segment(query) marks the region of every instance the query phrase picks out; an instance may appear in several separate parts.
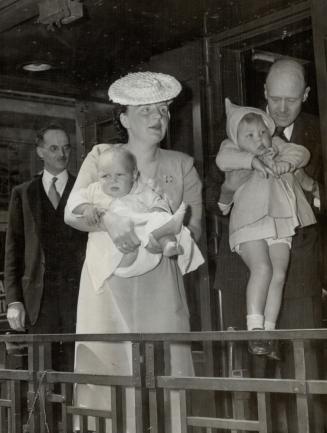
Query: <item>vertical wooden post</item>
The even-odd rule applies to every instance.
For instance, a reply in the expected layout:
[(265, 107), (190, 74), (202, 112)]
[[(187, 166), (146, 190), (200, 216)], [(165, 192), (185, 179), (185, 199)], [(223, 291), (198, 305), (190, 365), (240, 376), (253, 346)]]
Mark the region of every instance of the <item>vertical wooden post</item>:
[(260, 425), (260, 433), (272, 433), (272, 425), (271, 412), (270, 393), (259, 392), (257, 393), (258, 411), (258, 418)]
[(79, 421), (80, 427), (80, 433), (87, 433), (88, 431), (88, 417), (84, 415), (83, 415), (79, 417), (80, 419), (80, 423)]
[(149, 428), (152, 433), (158, 433), (158, 408), (157, 391), (155, 388), (155, 372), (154, 349), (154, 343), (146, 343), (145, 348), (145, 360), (146, 374), (145, 385), (148, 391), (149, 399), (149, 418), (150, 424)]
[(68, 433), (72, 433), (73, 431), (73, 418), (71, 414), (67, 412), (67, 406), (71, 405), (72, 403), (72, 384), (68, 384), (62, 383), (61, 386), (61, 392), (64, 398), (64, 402), (62, 404), (62, 424), (63, 432)]
[(180, 401), (181, 427), (181, 433), (187, 433), (187, 412), (186, 395), (186, 391), (184, 390), (179, 391)]
[[(296, 394), (297, 413), (298, 425), (298, 433), (310, 433), (309, 422), (309, 409), (308, 396), (306, 392)], [(293, 341), (294, 358), (295, 366), (295, 379), (305, 381), (306, 379), (305, 351), (304, 346), (304, 341)]]
[[(38, 380), (39, 396), (40, 422), (40, 433), (48, 433), (48, 428), (54, 428), (54, 420), (53, 415), (52, 404), (47, 402), (47, 393), (50, 392), (50, 388), (49, 384), (45, 383), (46, 378), (45, 374), (47, 369), (51, 369), (52, 365), (51, 360), (51, 343), (43, 343), (39, 345), (39, 376)], [(53, 385), (50, 386), (53, 387)]]
[(10, 383), (11, 408), (11, 431), (14, 432), (20, 432), (21, 430), (21, 397), (20, 386), (21, 386), (20, 382), (12, 380)]
[(143, 408), (141, 375), (141, 367), (140, 362), (141, 364), (140, 353), (140, 343), (132, 343), (132, 368), (135, 385), (135, 409), (136, 429), (136, 433), (143, 433)]
[(95, 424), (96, 429), (96, 433), (105, 433), (105, 419), (101, 417), (96, 417), (95, 420), (96, 426)]
[[(8, 421), (8, 409), (2, 406), (0, 408), (0, 430), (1, 432), (5, 432), (9, 430)], [(3, 369), (8, 368), (7, 363), (7, 357), (6, 348), (4, 343), (0, 343), (0, 369)], [(1, 381), (0, 384), (0, 398), (8, 398), (8, 381)]]
[[(172, 428), (171, 421), (171, 394), (170, 390), (165, 389), (164, 392), (164, 415), (165, 433), (171, 433)], [(170, 359), (171, 361), (170, 343), (168, 342), (164, 342), (163, 344), (164, 356), (164, 375), (169, 376), (171, 375), (171, 364)]]
[(39, 403), (36, 399), (36, 394), (38, 390), (38, 382), (37, 375), (39, 364), (39, 360), (38, 353), (39, 347), (38, 343), (33, 341), (33, 342), (28, 344), (28, 369), (31, 374), (32, 372), (32, 380), (29, 381), (28, 386), (27, 406), (28, 408), (28, 431), (35, 433), (39, 433), (40, 431)]

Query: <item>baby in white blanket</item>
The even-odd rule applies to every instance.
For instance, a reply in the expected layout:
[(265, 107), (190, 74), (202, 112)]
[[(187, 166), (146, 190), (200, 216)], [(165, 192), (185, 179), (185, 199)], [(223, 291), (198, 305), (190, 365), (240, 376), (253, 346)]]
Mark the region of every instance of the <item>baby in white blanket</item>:
[[(99, 223), (102, 215), (108, 210), (124, 217), (128, 217), (134, 224), (135, 232), (141, 243), (140, 247), (136, 251), (126, 254), (121, 253), (112, 242), (107, 232), (90, 232), (86, 256), (86, 263), (95, 280), (95, 286), (100, 290), (103, 282), (113, 274), (123, 277), (137, 276), (149, 271), (158, 265), (163, 255), (169, 257), (178, 256), (178, 264), (182, 273), (190, 272), (198, 267), (204, 261), (200, 251), (192, 238), (188, 229), (182, 225), (187, 206), (183, 202), (175, 213), (171, 213), (168, 201), (155, 192), (149, 185), (142, 182), (138, 179), (138, 171), (135, 157), (124, 146), (112, 146), (100, 155), (98, 166), (99, 181), (91, 184), (87, 188), (76, 191), (71, 198), (73, 213), (81, 216), (90, 224)], [(146, 250), (151, 241), (159, 243), (162, 249), (162, 254), (153, 254)]]

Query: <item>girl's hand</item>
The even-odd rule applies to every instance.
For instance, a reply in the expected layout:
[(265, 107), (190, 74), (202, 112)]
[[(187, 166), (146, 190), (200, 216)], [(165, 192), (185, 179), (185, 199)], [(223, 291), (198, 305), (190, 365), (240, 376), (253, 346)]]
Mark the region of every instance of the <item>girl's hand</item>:
[(134, 226), (131, 220), (127, 217), (118, 216), (114, 213), (110, 212), (106, 212), (102, 217), (102, 221), (105, 228), (109, 234), (116, 247), (124, 254), (126, 254), (134, 251), (140, 246), (140, 241), (136, 235), (134, 230)]
[(264, 178), (267, 178), (269, 174), (274, 175), (273, 171), (256, 157), (254, 157), (252, 161), (252, 168), (262, 174)]

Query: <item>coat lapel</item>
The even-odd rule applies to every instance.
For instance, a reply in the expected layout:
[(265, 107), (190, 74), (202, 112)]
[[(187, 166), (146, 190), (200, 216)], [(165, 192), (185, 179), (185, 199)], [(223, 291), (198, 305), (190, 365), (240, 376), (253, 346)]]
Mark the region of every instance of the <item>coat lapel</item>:
[(27, 193), (28, 201), (37, 229), (39, 236), (40, 234), (41, 220), (42, 216), (41, 205), (41, 197), (43, 185), (42, 184), (42, 176), (38, 175), (36, 179), (31, 182), (28, 188)]
[(69, 173), (68, 174), (68, 180), (59, 203), (58, 209), (65, 208), (67, 201), (67, 200), (72, 189), (76, 178)]

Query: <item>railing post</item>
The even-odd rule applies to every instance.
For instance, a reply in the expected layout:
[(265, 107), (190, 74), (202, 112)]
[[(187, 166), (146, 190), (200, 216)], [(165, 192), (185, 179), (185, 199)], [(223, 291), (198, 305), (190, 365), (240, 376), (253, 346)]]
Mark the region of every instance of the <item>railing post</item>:
[(21, 401), (20, 382), (18, 382), (14, 380), (13, 379), (10, 383), (11, 408), (11, 428), (12, 432), (20, 432), (21, 430), (21, 411), (20, 409)]
[(28, 383), (27, 403), (28, 413), (28, 424), (26, 427), (26, 431), (29, 433), (39, 433), (40, 431), (39, 403), (37, 400), (38, 384), (37, 371), (38, 373), (39, 362), (38, 351), (39, 347), (38, 343), (34, 341), (28, 344), (28, 369), (31, 374), (32, 379)]
[[(309, 409), (308, 396), (306, 391), (303, 393), (297, 392), (296, 397), (297, 411), (298, 429), (298, 433), (310, 433), (309, 420)], [(294, 358), (295, 366), (295, 379), (305, 382), (306, 380), (306, 372), (305, 355), (304, 340), (297, 341), (293, 341)]]
[(134, 378), (135, 386), (135, 409), (136, 429), (136, 433), (144, 433), (143, 428), (143, 408), (142, 389), (141, 366), (140, 347), (140, 343), (132, 343), (132, 369)]
[(145, 369), (146, 367), (145, 385), (148, 391), (149, 399), (149, 423), (150, 421), (149, 430), (152, 433), (158, 433), (158, 406), (157, 391), (155, 387), (155, 362), (154, 343), (146, 343), (145, 348)]
[[(164, 415), (165, 433), (172, 433), (171, 416), (171, 391), (165, 389), (164, 392)], [(164, 375), (166, 376), (170, 376), (171, 374), (171, 364), (170, 357), (171, 359), (170, 347), (170, 343), (168, 342), (164, 342), (163, 346), (164, 356)]]
[(48, 433), (49, 430), (56, 431), (54, 424), (53, 412), (51, 403), (48, 403), (47, 398), (47, 394), (50, 390), (50, 385), (46, 381), (46, 370), (51, 369), (52, 365), (51, 358), (51, 343), (43, 343), (39, 345), (39, 397), (40, 419), (40, 433)]
[(63, 383), (61, 385), (61, 392), (63, 396), (64, 400), (62, 406), (62, 424), (63, 432), (66, 433), (72, 433), (73, 431), (72, 422), (73, 424), (73, 418), (71, 414), (67, 412), (67, 406), (70, 406), (72, 403), (72, 385)]
[(261, 392), (257, 392), (258, 414), (258, 418), (260, 425), (260, 433), (272, 433), (271, 407), (270, 393)]

